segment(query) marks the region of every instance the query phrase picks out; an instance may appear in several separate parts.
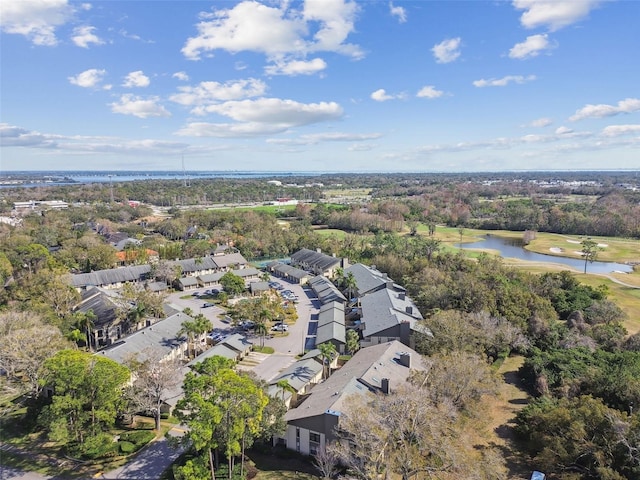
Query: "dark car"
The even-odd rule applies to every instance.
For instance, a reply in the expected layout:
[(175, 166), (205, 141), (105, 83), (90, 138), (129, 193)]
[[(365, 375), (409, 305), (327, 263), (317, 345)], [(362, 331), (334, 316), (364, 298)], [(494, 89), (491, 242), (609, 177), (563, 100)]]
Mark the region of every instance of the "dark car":
[(202, 307), (202, 308), (206, 308), (215, 306), (215, 303), (207, 302), (205, 302)]

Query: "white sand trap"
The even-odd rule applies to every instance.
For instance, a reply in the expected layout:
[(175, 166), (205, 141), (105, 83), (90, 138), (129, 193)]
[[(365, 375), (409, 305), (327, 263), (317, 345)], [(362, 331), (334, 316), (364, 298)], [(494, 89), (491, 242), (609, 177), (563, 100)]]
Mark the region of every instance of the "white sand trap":
[(600, 243), (598, 243), (597, 246), (603, 248), (605, 248), (609, 246), (608, 244)]
[(571, 240), (567, 239), (566, 241), (573, 244), (579, 244), (580, 242), (575, 240)]
[(562, 253), (563, 251), (563, 249), (558, 247), (551, 247), (549, 250), (553, 253)]
[(573, 253), (580, 256), (583, 256), (583, 252), (579, 251), (574, 251)]

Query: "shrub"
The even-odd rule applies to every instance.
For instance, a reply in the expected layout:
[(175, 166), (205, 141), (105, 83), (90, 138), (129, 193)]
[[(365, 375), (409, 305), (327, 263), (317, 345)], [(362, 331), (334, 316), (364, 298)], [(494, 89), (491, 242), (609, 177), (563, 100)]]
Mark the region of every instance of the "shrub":
[(112, 436), (106, 433), (102, 433), (88, 439), (79, 447), (81, 455), (85, 458), (90, 459), (95, 459), (115, 456), (117, 452), (117, 443), (114, 442)]
[(120, 435), (120, 440), (123, 442), (130, 442), (135, 445), (137, 450), (142, 446), (148, 443), (155, 438), (155, 432), (148, 430), (135, 430), (137, 431), (126, 432)]
[(136, 446), (132, 443), (128, 441), (120, 441), (119, 444), (119, 449), (122, 454), (128, 454), (132, 453), (136, 451)]

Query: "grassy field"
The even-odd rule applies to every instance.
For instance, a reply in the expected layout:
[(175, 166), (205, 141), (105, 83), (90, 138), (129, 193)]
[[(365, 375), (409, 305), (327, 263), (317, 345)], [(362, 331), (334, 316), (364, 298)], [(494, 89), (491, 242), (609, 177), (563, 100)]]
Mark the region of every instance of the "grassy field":
[(477, 436), (474, 440), (474, 445), (483, 446), (494, 446), (500, 450), (506, 462), (509, 473), (508, 478), (528, 478), (531, 469), (515, 445), (513, 429), (515, 425), (514, 421), (516, 414), (529, 402), (529, 396), (522, 386), (519, 378), (518, 371), (524, 361), (524, 356), (513, 356), (507, 358), (498, 369), (496, 373), (500, 381), (497, 395), (486, 395), (481, 398), (481, 406), (480, 411), (484, 412), (475, 429)]
[(338, 229), (322, 228), (324, 229), (319, 229), (315, 230), (315, 232), (322, 236), (328, 237), (329, 236), (334, 236), (338, 238), (339, 239), (344, 239), (347, 234), (345, 231)]
[[(597, 259), (601, 261), (605, 261), (622, 263), (630, 261), (640, 262), (640, 241), (636, 240), (607, 237), (588, 237), (592, 240), (597, 242), (601, 248)], [(537, 233), (535, 238), (526, 249), (539, 253), (548, 254), (560, 248), (563, 256), (574, 258), (581, 258), (581, 243), (586, 237), (564, 235), (545, 233)]]

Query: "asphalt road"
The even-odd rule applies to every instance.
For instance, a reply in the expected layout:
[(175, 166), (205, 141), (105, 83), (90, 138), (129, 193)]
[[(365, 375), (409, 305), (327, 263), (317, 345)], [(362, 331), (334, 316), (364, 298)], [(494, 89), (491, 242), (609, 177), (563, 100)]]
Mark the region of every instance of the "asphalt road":
[[(172, 448), (167, 440), (163, 437), (153, 442), (141, 451), (128, 463), (124, 466), (103, 474), (94, 476), (99, 479), (124, 480), (128, 479), (133, 480), (152, 480), (160, 478), (163, 471), (167, 469), (178, 457), (182, 452), (181, 448), (176, 449)], [(182, 431), (175, 428), (168, 433), (173, 436), (182, 436)]]
[[(265, 339), (265, 345), (274, 348), (275, 352), (253, 368), (254, 373), (259, 377), (268, 381), (275, 377), (278, 373), (295, 361), (295, 357), (303, 352), (308, 337), (309, 321), (312, 315), (316, 315), (319, 308), (318, 299), (313, 297), (313, 291), (305, 288), (298, 284), (290, 283), (280, 278), (272, 277), (272, 280), (280, 282), (284, 288), (292, 291), (299, 297), (299, 303), (295, 304), (298, 315), (298, 319), (295, 324), (290, 324), (287, 332), (270, 332), (272, 338)], [(209, 301), (195, 298), (197, 297), (181, 298), (191, 294), (189, 292), (175, 292), (168, 296), (167, 301), (176, 305), (182, 309), (189, 307), (195, 313), (201, 313), (212, 322), (214, 328), (219, 329), (224, 332), (231, 333), (233, 329), (230, 325), (221, 320), (225, 314), (225, 310), (217, 306), (203, 308), (204, 303)], [(249, 335), (250, 340), (257, 344), (260, 342), (259, 337)], [(207, 289), (198, 289), (194, 291), (202, 292)]]

